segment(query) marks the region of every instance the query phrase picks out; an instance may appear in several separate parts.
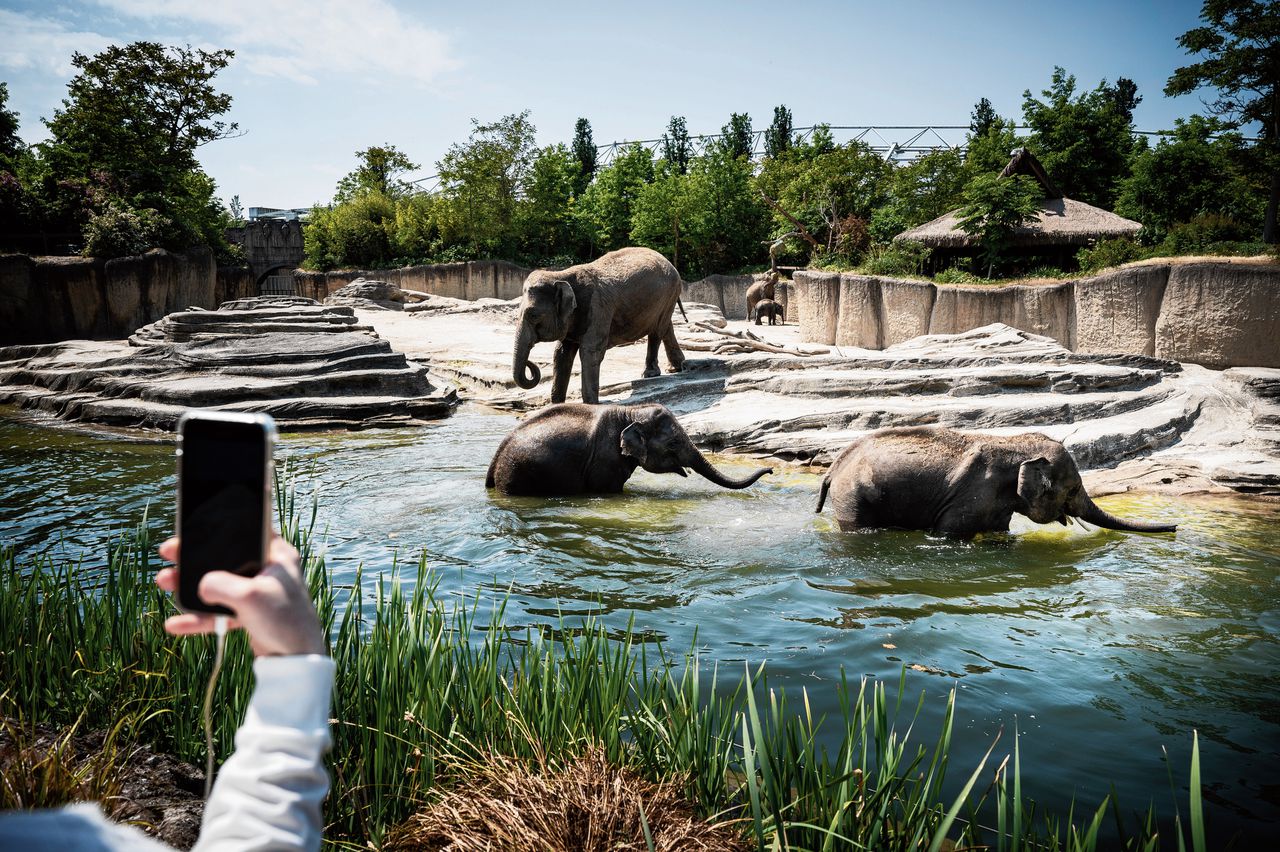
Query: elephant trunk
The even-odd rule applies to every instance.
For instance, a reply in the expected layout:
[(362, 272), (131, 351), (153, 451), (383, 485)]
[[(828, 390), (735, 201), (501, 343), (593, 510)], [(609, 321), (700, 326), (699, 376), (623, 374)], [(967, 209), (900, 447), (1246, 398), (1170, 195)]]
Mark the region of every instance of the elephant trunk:
[(727, 477), (710, 464), (701, 453), (694, 450), (690, 457), (686, 462), (687, 466), (705, 478), (722, 487), (733, 489), (741, 489), (750, 486), (763, 476), (772, 472), (772, 468), (760, 468), (752, 474), (740, 480)]
[(539, 368), (529, 360), (529, 354), (536, 339), (531, 323), (521, 320), (514, 348), (513, 365), (513, 377), (515, 382), (520, 388), (528, 390), (537, 386), (541, 377)]
[(1082, 495), (1083, 508), (1078, 516), (1083, 520), (1101, 527), (1120, 531), (1143, 532), (1176, 532), (1177, 524), (1168, 524), (1126, 521), (1112, 515), (1096, 505), (1087, 495)]

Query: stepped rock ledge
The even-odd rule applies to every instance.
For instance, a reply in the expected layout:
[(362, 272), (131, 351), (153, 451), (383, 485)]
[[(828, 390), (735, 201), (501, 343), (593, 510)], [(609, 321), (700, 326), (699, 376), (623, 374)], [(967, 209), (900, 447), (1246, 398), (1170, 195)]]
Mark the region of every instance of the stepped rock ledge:
[(136, 331), (127, 341), (69, 341), (61, 343), (0, 348), (0, 402), (43, 412), (68, 421), (126, 427), (173, 429), (180, 414), (189, 407), (269, 413), (283, 429), (352, 429), (417, 425), (449, 414), (458, 401), (454, 389), (432, 385), (425, 366), (409, 361), (345, 306), (324, 306), (310, 299), (267, 297), (226, 301), (216, 310), (177, 311)]

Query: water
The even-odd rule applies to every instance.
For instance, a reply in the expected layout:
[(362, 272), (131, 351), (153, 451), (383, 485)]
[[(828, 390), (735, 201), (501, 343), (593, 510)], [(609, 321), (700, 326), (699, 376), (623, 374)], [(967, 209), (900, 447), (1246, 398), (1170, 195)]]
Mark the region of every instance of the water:
[[(1178, 521), (1176, 538), (1026, 525), (1016, 534), (963, 543), (900, 532), (840, 533), (827, 515), (813, 515), (818, 477), (780, 471), (744, 491), (724, 491), (701, 479), (636, 473), (623, 497), (543, 500), (489, 496), (482, 484), (489, 457), (515, 418), (468, 408), (424, 430), (285, 437), (279, 455), (299, 462), (320, 494), (320, 527), (327, 531), (329, 565), (348, 580), (361, 562), (370, 570), (415, 560), (424, 547), (447, 593), (469, 594), (479, 587), (510, 593), (509, 623), (530, 625), (593, 612), (618, 629), (634, 618), (636, 628), (680, 655), (696, 641), (705, 658), (734, 673), (767, 659), (772, 684), (808, 688), (816, 711), (835, 710), (832, 688), (841, 670), (895, 682), (906, 666), (908, 696), (929, 693), (917, 730), (934, 737), (948, 689), (957, 687), (957, 725), (951, 782), (960, 784), (999, 734), (998, 753), (1010, 752), (1017, 725), (1027, 793), (1064, 814), (1072, 796), (1091, 807), (1114, 787), (1127, 813), (1143, 812), (1151, 802), (1168, 815), (1175, 802), (1161, 750), (1168, 752), (1183, 813), (1192, 729), (1200, 731), (1210, 835), (1222, 840), (1239, 831), (1256, 846), (1280, 818), (1280, 677), (1276, 673), (1280, 627), (1280, 506), (1253, 501), (1146, 497), (1101, 499), (1107, 509), (1127, 517)], [(108, 536), (136, 522), (147, 506), (157, 535), (170, 530), (174, 482), (171, 444), (89, 436), (0, 420), (0, 539), (25, 551), (52, 550), (100, 561)], [(748, 473), (755, 463), (720, 459), (722, 468), (735, 477)]]

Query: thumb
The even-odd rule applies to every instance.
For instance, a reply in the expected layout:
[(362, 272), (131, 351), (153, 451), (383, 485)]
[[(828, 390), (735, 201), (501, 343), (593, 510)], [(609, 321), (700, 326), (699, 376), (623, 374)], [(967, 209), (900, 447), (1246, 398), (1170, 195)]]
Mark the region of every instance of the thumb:
[(251, 579), (237, 575), (227, 571), (211, 571), (201, 579), (198, 588), (199, 597), (207, 603), (223, 605), (233, 610), (237, 610), (237, 604), (245, 601), (249, 596), (253, 585)]

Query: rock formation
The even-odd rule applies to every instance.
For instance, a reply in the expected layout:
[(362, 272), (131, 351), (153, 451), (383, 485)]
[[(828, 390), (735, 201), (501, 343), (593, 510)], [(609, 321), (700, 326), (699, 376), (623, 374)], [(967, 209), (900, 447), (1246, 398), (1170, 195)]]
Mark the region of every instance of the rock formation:
[(419, 302), (429, 297), (423, 294), (405, 290), (388, 282), (360, 278), (342, 287), (323, 300), (325, 305), (354, 307), (370, 309), (403, 310), (407, 303)]
[(212, 310), (180, 310), (136, 331), (128, 341), (70, 341), (59, 344), (0, 348), (0, 402), (45, 412), (66, 420), (120, 426), (172, 429), (183, 410), (193, 406), (270, 413), (283, 429), (357, 428), (413, 425), (448, 414), (457, 401), (453, 388), (435, 388), (428, 380), (426, 367), (408, 361), (368, 326), (360, 323), (351, 307), (321, 305), (309, 299), (269, 297), (235, 300)]

